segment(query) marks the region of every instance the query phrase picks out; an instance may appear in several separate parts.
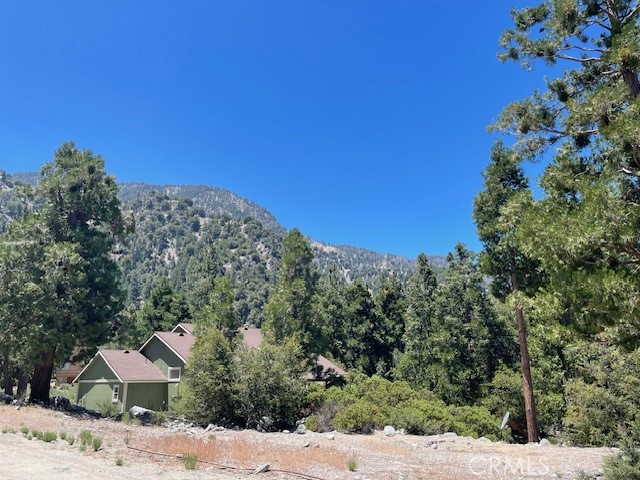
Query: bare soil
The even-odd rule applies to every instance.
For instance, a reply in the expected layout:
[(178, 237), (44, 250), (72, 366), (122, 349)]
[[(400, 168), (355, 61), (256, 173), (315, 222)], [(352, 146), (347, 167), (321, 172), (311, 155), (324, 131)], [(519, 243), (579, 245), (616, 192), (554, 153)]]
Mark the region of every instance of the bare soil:
[[(602, 471), (602, 458), (617, 453), (617, 449), (505, 444), (448, 435), (429, 436), (396, 435), (388, 438), (380, 432), (370, 435), (325, 434), (309, 432), (303, 435), (282, 433), (266, 434), (248, 430), (240, 431), (227, 430), (213, 434), (203, 432), (177, 432), (163, 427), (141, 426), (106, 420), (80, 419), (60, 412), (34, 407), (1, 406), (0, 411), (0, 451), (3, 455), (0, 480), (84, 480), (96, 478), (118, 478), (122, 480), (159, 479), (199, 479), (228, 480), (248, 477), (260, 465), (268, 463), (271, 471), (258, 474), (263, 479), (379, 480), (396, 479), (401, 480), (436, 479), (440, 480), (497, 479), (576, 479), (580, 473), (594, 474)], [(24, 428), (60, 432), (77, 437), (73, 446), (61, 439), (48, 443), (29, 438), (20, 431)], [(84, 452), (80, 451), (78, 436), (84, 429), (103, 439), (102, 447), (96, 452), (90, 445)], [(195, 470), (186, 470), (181, 458), (183, 453), (197, 454), (200, 460)], [(348, 462), (356, 471), (347, 469)]]

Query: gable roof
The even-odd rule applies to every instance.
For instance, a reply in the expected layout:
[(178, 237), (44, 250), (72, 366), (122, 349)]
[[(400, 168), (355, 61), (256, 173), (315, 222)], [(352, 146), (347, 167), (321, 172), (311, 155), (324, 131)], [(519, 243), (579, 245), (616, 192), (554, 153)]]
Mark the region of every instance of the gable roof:
[[(244, 342), (249, 348), (255, 348), (259, 347), (263, 339), (260, 328), (250, 328), (246, 327), (240, 329), (240, 333), (242, 334)], [(346, 371), (330, 360), (322, 355), (318, 355), (315, 362), (322, 367), (324, 371), (332, 370), (336, 375), (344, 377), (349, 374)], [(315, 379), (313, 373), (309, 373), (307, 376), (308, 379)]]
[(176, 333), (174, 332), (181, 333), (177, 330), (183, 330), (181, 331), (191, 334), (195, 333), (194, 332), (194, 325), (195, 324), (191, 323), (180, 322), (170, 331)]
[(185, 363), (190, 355), (190, 350), (195, 342), (195, 336), (187, 333), (169, 332), (155, 332), (139, 350), (140, 353), (154, 338), (156, 338), (165, 345)]
[(123, 383), (134, 382), (167, 382), (165, 375), (161, 372), (159, 368), (146, 358), (139, 351), (131, 350), (118, 350), (100, 349), (93, 358), (78, 375), (74, 380), (75, 383), (78, 380), (94, 361), (101, 358), (117, 377), (119, 381)]

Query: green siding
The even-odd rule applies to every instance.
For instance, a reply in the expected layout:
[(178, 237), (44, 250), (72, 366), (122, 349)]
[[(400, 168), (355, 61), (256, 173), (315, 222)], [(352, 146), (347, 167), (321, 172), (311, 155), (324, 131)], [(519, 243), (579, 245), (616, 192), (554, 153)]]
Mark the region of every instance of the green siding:
[[(119, 412), (122, 410), (123, 385), (117, 381), (114, 382), (102, 383), (79, 383), (78, 394), (78, 403), (84, 406), (85, 408), (99, 412), (102, 405), (116, 405)], [(118, 385), (120, 389), (118, 402), (112, 403), (113, 388)]]
[(118, 380), (116, 375), (106, 363), (102, 357), (98, 355), (93, 359), (89, 365), (84, 371), (81, 378), (78, 380), (102, 380), (113, 381), (117, 382)]
[(156, 411), (162, 411), (167, 410), (166, 400), (167, 398), (167, 383), (132, 383), (127, 385), (126, 411), (134, 406), (138, 406), (150, 409)]
[(154, 337), (144, 348), (141, 353), (150, 360), (162, 371), (164, 375), (168, 377), (168, 367), (184, 367), (184, 362), (163, 343), (161, 341)]

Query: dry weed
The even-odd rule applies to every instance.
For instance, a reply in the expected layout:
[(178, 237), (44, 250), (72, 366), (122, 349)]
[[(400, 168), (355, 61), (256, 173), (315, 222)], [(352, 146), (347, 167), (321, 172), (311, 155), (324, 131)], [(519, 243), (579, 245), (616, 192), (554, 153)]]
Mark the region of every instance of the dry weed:
[(255, 443), (242, 438), (217, 438), (213, 441), (202, 438), (196, 438), (177, 435), (175, 436), (155, 439), (153, 443), (136, 445), (139, 448), (167, 455), (179, 455), (186, 452), (196, 455), (201, 460), (229, 466), (251, 469), (261, 464), (268, 463), (274, 469), (305, 473), (310, 467), (328, 469), (343, 470), (347, 458), (346, 454), (330, 447), (317, 448), (310, 446), (308, 448), (284, 446), (265, 442)]

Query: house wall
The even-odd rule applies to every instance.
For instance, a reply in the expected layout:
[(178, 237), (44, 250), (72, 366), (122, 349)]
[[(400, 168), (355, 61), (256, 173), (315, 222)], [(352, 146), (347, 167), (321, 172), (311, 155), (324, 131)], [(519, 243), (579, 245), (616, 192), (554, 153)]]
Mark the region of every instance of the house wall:
[(156, 338), (153, 338), (145, 347), (141, 352), (146, 357), (151, 361), (162, 371), (165, 376), (168, 376), (168, 367), (180, 367), (184, 368), (184, 362), (176, 355), (164, 344)]
[(167, 400), (167, 383), (130, 383), (127, 387), (127, 393), (125, 410), (129, 410), (132, 406), (138, 406), (156, 411), (164, 411), (168, 409)]
[[(79, 381), (77, 403), (88, 409), (100, 412), (106, 406), (115, 405), (118, 411), (122, 411), (123, 386), (118, 380), (98, 383)], [(113, 390), (116, 385), (120, 387), (118, 402), (112, 402)]]

